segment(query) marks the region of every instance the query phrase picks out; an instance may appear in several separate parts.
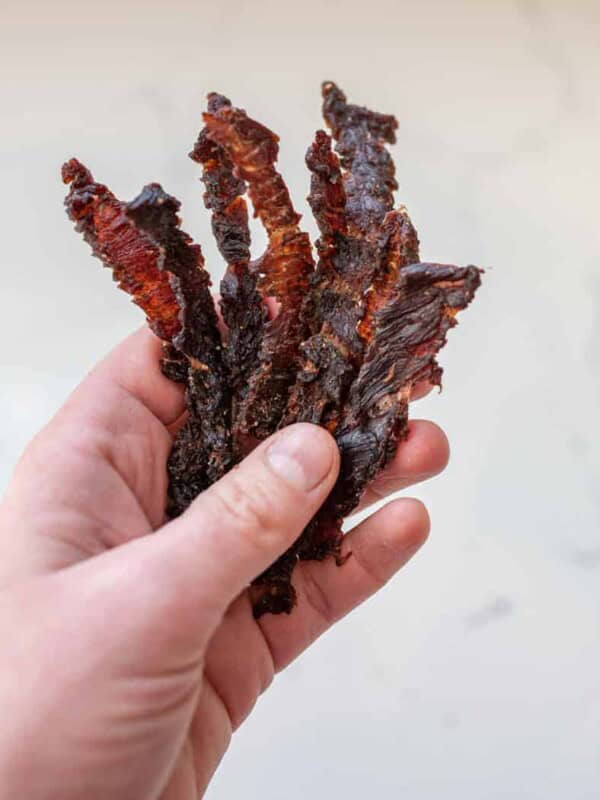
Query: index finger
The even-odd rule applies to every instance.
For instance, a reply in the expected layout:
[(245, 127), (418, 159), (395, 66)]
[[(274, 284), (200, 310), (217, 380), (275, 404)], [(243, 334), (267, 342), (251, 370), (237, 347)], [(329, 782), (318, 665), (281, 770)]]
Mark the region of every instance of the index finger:
[(153, 415), (167, 427), (180, 417), (185, 408), (184, 395), (184, 387), (168, 379), (162, 374), (160, 366), (161, 350), (161, 341), (144, 325), (115, 347), (92, 371), (82, 384), (82, 388), (97, 381), (108, 382), (121, 389), (144, 405)]

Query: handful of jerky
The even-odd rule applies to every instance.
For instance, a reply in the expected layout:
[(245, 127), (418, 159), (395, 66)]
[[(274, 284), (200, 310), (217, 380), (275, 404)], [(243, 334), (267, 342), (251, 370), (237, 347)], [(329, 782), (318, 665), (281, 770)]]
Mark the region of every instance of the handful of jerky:
[[(480, 283), (480, 269), (419, 262), (419, 240), (405, 208), (394, 210), (395, 168), (386, 145), (395, 143), (396, 118), (347, 103), (344, 93), (329, 81), (322, 86), (323, 114), (332, 136), (319, 130), (305, 157), (311, 176), (309, 202), (321, 234), (315, 245), (316, 265), (309, 236), (302, 231), (283, 178), (276, 169), (279, 137), (218, 94), (209, 95), (203, 128), (190, 155), (201, 166), (205, 205), (212, 213), (212, 230), (227, 267), (220, 286), (222, 316), (228, 331), (222, 339), (200, 246), (179, 228), (179, 202), (154, 182), (129, 203), (120, 201), (75, 158), (63, 164), (62, 177), (71, 187), (65, 202), (69, 216), (118, 283), (146, 313), (149, 326), (163, 342), (162, 369), (167, 378), (187, 384), (188, 419), (176, 436), (168, 463), (169, 484), (167, 514), (173, 518), (184, 511), (195, 497), (241, 460), (261, 440), (282, 427), (302, 420), (324, 426), (335, 436), (341, 455), (341, 473), (328, 499), (290, 550), (254, 581), (252, 593), (255, 614), (291, 612), (295, 599), (291, 573), (299, 559), (341, 558), (342, 520), (355, 508), (367, 484), (389, 463), (407, 429), (410, 388), (420, 380), (440, 385), (442, 371), (435, 359), (459, 310), (467, 307)], [(246, 192), (269, 238), (263, 255), (251, 261)], [(268, 315), (266, 299), (276, 299), (279, 313)]]

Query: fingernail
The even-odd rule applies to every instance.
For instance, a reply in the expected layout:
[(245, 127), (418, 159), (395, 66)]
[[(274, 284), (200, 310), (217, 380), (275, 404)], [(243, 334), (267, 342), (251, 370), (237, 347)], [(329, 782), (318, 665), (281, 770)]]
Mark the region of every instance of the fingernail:
[(323, 431), (315, 426), (308, 424), (303, 424), (281, 432), (267, 450), (267, 458), (272, 470), (294, 488), (309, 493), (320, 485), (330, 472), (333, 458), (333, 450)]

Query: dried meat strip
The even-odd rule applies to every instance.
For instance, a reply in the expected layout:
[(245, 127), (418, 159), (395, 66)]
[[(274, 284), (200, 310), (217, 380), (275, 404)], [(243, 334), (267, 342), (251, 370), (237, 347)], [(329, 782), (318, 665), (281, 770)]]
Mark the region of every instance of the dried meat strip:
[(406, 435), (408, 419), (408, 403), (411, 387), (422, 379), (440, 385), (442, 371), (435, 358), (446, 341), (447, 331), (456, 324), (455, 315), (470, 303), (480, 283), (479, 268), (436, 264), (418, 263), (409, 265), (400, 270), (395, 293), (390, 295), (387, 304), (377, 310), (374, 317), (374, 332), (362, 366), (349, 394), (335, 438), (341, 454), (340, 473), (332, 493), (296, 543), (274, 564), (255, 580), (252, 592), (254, 614), (258, 617), (265, 613), (290, 613), (295, 603), (295, 591), (290, 580), (297, 560), (321, 560), (331, 555), (341, 564), (342, 520), (355, 508), (368, 484), (393, 458), (399, 441)]
[(265, 326), (259, 354), (259, 365), (250, 378), (247, 392), (236, 417), (237, 432), (258, 440), (266, 437), (276, 429), (286, 405), (289, 388), (296, 375), (298, 346), (306, 332), (301, 316), (301, 307), (313, 266), (312, 250), (308, 235), (299, 229), (300, 215), (294, 210), (285, 182), (274, 166), (278, 156), (278, 137), (270, 130), (247, 116), (246, 111), (222, 104), (204, 115), (207, 133), (210, 139), (224, 148), (235, 167), (236, 175), (246, 182), (254, 209), (267, 231), (268, 243), (266, 251), (252, 266), (260, 275), (260, 290), (280, 301), (279, 314)]
[(346, 96), (335, 83), (326, 82), (322, 85), (323, 105), (323, 115), (337, 143), (336, 150), (340, 154), (342, 167), (347, 171), (343, 178), (346, 197), (346, 211), (350, 224), (367, 234), (376, 231), (388, 211), (393, 209), (393, 192), (398, 188), (393, 160), (385, 144), (395, 144), (398, 124), (395, 116), (378, 113), (364, 107), (347, 103)]
[(331, 138), (323, 131), (318, 131), (314, 142), (307, 154), (306, 162), (311, 172), (311, 187), (308, 199), (321, 233), (316, 245), (319, 257), (317, 269), (311, 278), (310, 291), (305, 299), (302, 312), (310, 336), (300, 346), (301, 366), (290, 394), (283, 424), (303, 421), (318, 424), (331, 422), (339, 409), (356, 370), (356, 360), (363, 347), (357, 333), (357, 324), (360, 318), (360, 302), (362, 294), (361, 278), (358, 272), (358, 286), (354, 286), (360, 254), (349, 234), (345, 209), (346, 201), (339, 160), (331, 148)]
[(357, 505), (366, 487), (393, 458), (400, 440), (406, 436), (408, 420), (408, 404), (411, 388), (421, 380), (441, 386), (442, 370), (435, 357), (445, 343), (448, 331), (456, 325), (456, 314), (468, 306), (480, 284), (480, 270), (473, 266), (463, 267), (417, 262), (401, 269), (396, 290), (385, 305), (377, 310), (374, 316), (374, 332), (362, 366), (349, 395), (336, 436), (341, 456), (341, 468), (337, 483), (324, 506), (306, 531), (298, 549), (300, 558), (312, 559), (339, 554), (342, 521)]
[(68, 214), (91, 247), (93, 252), (111, 270), (120, 288), (132, 295), (133, 299), (146, 312), (149, 326), (166, 344), (163, 360), (163, 371), (188, 384), (187, 400), (190, 419), (176, 438), (168, 465), (170, 480), (168, 515), (180, 514), (196, 494), (223, 474), (231, 462), (230, 444), (228, 387), (214, 305), (209, 291), (210, 279), (205, 269), (201, 250), (179, 227), (179, 201), (164, 192), (158, 184), (150, 184), (130, 203), (122, 203), (103, 185), (95, 182), (90, 172), (73, 158), (62, 167), (63, 181), (71, 185), (65, 202)]
[(210, 290), (210, 277), (205, 267), (201, 248), (181, 229), (179, 216), (180, 202), (165, 192), (159, 184), (153, 183), (146, 186), (136, 198), (124, 206), (126, 218), (134, 229), (146, 235), (159, 251), (157, 267), (168, 279), (176, 298), (179, 310), (178, 319), (181, 328), (171, 339), (173, 346), (188, 357), (191, 363), (197, 362), (195, 367), (202, 370), (206, 368), (220, 370), (221, 344), (216, 312)]
[[(232, 397), (232, 425), (236, 430), (237, 411), (241, 406), (248, 391), (249, 380), (259, 365), (259, 352), (266, 320), (266, 309), (257, 286), (259, 277), (258, 272), (249, 270), (250, 256), (250, 236), (247, 207), (243, 195), (246, 190), (246, 183), (235, 174), (233, 163), (225, 149), (209, 138), (207, 130), (203, 128), (190, 155), (192, 159), (203, 166), (202, 180), (205, 186), (204, 204), (212, 213), (212, 229), (220, 252), (228, 266), (220, 285), (222, 315), (228, 330), (225, 353)], [(222, 95), (212, 94), (208, 98), (208, 113), (216, 113), (222, 108), (231, 107), (230, 101)]]
[(91, 248), (94, 255), (112, 270), (114, 279), (122, 290), (132, 295), (133, 301), (145, 311), (149, 326), (160, 339), (169, 343), (181, 333), (180, 307), (170, 282), (168, 273), (161, 269), (159, 248), (148, 235), (138, 230), (132, 225), (125, 212), (126, 205), (118, 200), (105, 185), (95, 182), (90, 171), (74, 157), (62, 166), (63, 183), (71, 185), (65, 203), (68, 215)]
[(321, 233), (317, 246), (319, 261), (304, 312), (312, 336), (301, 347), (302, 367), (290, 396), (285, 422), (306, 421), (326, 425), (332, 432), (337, 425), (342, 404), (360, 365), (365, 344), (362, 320), (366, 309), (365, 298), (382, 268), (393, 224), (384, 225), (384, 220), (393, 207), (393, 192), (397, 187), (394, 175), (394, 166), (386, 145), (394, 142), (397, 123), (393, 116), (380, 114), (348, 103), (342, 91), (334, 83), (325, 83), (322, 88), (324, 117), (337, 141), (336, 149), (341, 157), (341, 163), (331, 149), (331, 138), (320, 130), (305, 159), (312, 174), (309, 201)]
[(170, 480), (167, 514), (171, 517), (181, 514), (198, 494), (221, 477), (231, 467), (230, 393), (216, 311), (210, 290), (210, 277), (205, 268), (201, 249), (179, 226), (179, 201), (165, 193), (158, 184), (149, 184), (138, 197), (127, 205), (127, 215), (139, 229), (151, 236), (158, 246), (162, 257), (162, 268), (168, 273), (181, 309), (182, 330), (173, 340), (173, 345), (189, 357), (187, 397), (189, 419), (176, 436), (167, 466)]

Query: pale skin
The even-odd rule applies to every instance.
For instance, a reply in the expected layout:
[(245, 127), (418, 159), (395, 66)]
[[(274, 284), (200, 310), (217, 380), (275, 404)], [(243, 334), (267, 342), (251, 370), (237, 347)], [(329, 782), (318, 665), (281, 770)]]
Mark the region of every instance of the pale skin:
[[(343, 548), (353, 554), (340, 569), (331, 561), (301, 563), (294, 574), (299, 601), (292, 614), (253, 619), (246, 589), (250, 581), (290, 545), (330, 491), (338, 470), (338, 453), (330, 435), (313, 425), (292, 426), (263, 443), (237, 468), (200, 496), (182, 517), (165, 524), (166, 461), (174, 429), (185, 407), (181, 389), (164, 378), (158, 368), (159, 342), (145, 329), (128, 338), (94, 369), (24, 453), (0, 508), (0, 708), (0, 795), (40, 800), (195, 800), (202, 796), (232, 737), (275, 676), (333, 624), (384, 585), (424, 543), (429, 531), (429, 518), (421, 502), (407, 498), (391, 501), (349, 532)], [(448, 443), (442, 431), (430, 422), (415, 421), (390, 468), (366, 492), (365, 505), (441, 471), (448, 460)]]

